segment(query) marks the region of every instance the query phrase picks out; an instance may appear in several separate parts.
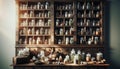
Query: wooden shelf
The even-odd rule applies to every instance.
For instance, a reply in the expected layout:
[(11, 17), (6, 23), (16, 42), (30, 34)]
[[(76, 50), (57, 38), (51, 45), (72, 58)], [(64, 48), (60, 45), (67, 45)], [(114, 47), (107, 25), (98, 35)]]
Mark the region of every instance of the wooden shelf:
[(106, 67), (110, 65), (108, 64), (59, 64), (61, 65), (57, 64), (48, 64), (36, 65), (34, 63), (30, 63), (28, 64), (14, 64), (11, 66), (26, 66), (24, 67), (29, 66), (27, 67), (32, 66), (40, 66), (45, 67), (43, 66), (48, 67), (46, 66), (50, 67), (53, 66), (51, 67), (55, 66), (56, 68), (56, 66), (60, 67), (63, 66), (61, 67), (67, 66), (71, 66), (69, 67), (74, 66), (76, 67), (77, 66), (83, 67), (81, 66), (105, 66)]
[(68, 44), (70, 45), (62, 44), (56, 44), (52, 45), (46, 44), (38, 44), (40, 45), (32, 44), (20, 44), (16, 46), (16, 48), (20, 48), (24, 47), (22, 48), (26, 47), (35, 48), (35, 47), (40, 48), (38, 47), (42, 48), (40, 47), (45, 48), (55, 47), (58, 48), (104, 48), (104, 46), (100, 45), (102, 46), (94, 45), (89, 45), (81, 44), (83, 45), (75, 44)]

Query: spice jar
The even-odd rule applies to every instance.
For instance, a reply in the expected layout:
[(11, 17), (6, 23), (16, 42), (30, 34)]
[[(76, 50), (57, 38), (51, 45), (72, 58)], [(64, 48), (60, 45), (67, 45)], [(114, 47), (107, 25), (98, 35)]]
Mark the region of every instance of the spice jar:
[(66, 45), (69, 44), (69, 39), (70, 38), (66, 37)]
[(86, 60), (87, 62), (91, 61), (91, 55), (92, 54), (88, 53), (86, 55)]
[(91, 7), (90, 3), (88, 1), (86, 8), (86, 9), (90, 9)]
[(59, 24), (59, 19), (57, 19), (56, 22), (56, 26), (60, 25)]
[(103, 57), (103, 53), (99, 52), (97, 53), (96, 54), (96, 59), (97, 61), (101, 61)]
[(74, 38), (72, 36), (70, 39), (70, 44), (74, 44)]
[(71, 62), (74, 62), (75, 50), (76, 49), (72, 49), (70, 54)]
[(62, 42), (60, 38), (58, 41), (58, 44), (62, 44)]
[(63, 35), (63, 29), (61, 28), (59, 32), (60, 35)]

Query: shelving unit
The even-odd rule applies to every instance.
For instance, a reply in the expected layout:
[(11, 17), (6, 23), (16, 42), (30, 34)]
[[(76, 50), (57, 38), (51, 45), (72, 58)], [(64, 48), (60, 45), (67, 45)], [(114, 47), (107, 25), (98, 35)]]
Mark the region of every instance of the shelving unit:
[(16, 52), (15, 50), (17, 56), (19, 50), (23, 48), (27, 47), (31, 49), (35, 49), (39, 50), (42, 49), (46, 50), (47, 48), (51, 48), (51, 50), (54, 48), (58, 48), (67, 54), (73, 49), (78, 50), (84, 51), (86, 53), (90, 52), (93, 56), (94, 54), (100, 51), (104, 53), (105, 44), (104, 43), (105, 39), (104, 38), (104, 26), (104, 1), (102, 0), (16, 0), (18, 16), (16, 38), (16, 48), (15, 46)]
[[(52, 1), (44, 0), (16, 0), (17, 6), (18, 4), (17, 10), (18, 8), (18, 20), (16, 40), (16, 50), (17, 52), (17, 48), (32, 47), (32, 46), (35, 47), (39, 48), (43, 46), (46, 47), (66, 47), (70, 49), (75, 47), (82, 48), (93, 48), (94, 50), (94, 47), (99, 49), (99, 47), (103, 48), (104, 51), (104, 14), (103, 16), (104, 10), (103, 1), (99, 0), (77, 0), (75, 1), (71, 0), (63, 1), (65, 0), (58, 1), (60, 0), (50, 0)], [(97, 52), (100, 51), (102, 50), (98, 50)]]

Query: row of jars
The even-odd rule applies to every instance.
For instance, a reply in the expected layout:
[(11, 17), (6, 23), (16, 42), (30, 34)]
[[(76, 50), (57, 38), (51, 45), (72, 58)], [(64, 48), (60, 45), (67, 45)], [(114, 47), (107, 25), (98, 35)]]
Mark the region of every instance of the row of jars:
[(20, 14), (21, 19), (23, 16), (23, 18), (30, 17), (50, 17), (50, 11), (42, 12), (35, 13), (35, 11), (32, 11), (28, 12), (24, 12)]
[[(105, 63), (106, 60), (105, 60), (102, 52), (92, 53), (96, 55), (94, 56), (90, 53), (89, 52), (87, 53), (83, 52), (85, 51), (81, 52), (81, 50), (77, 50), (77, 51), (73, 48), (70, 52), (70, 53), (64, 55), (64, 56), (57, 54), (58, 53), (64, 54), (65, 53), (61, 52), (63, 50), (58, 51), (60, 50), (57, 51), (52, 49), (48, 49), (50, 51), (47, 51), (48, 52), (50, 53), (47, 55), (45, 54), (46, 52), (47, 49), (46, 50), (40, 49), (42, 50), (37, 51), (38, 53), (34, 56), (33, 56), (31, 60), (34, 62), (35, 61), (41, 61), (48, 64), (59, 64), (63, 63), (66, 64), (70, 63), (75, 64), (89, 64), (87, 63), (92, 62), (94, 65), (94, 62), (98, 63), (96, 62), (101, 63)], [(24, 50), (23, 48), (22, 50), (18, 50), (18, 55), (22, 54), (20, 55), (24, 54), (22, 55), (26, 54), (26, 51), (28, 55), (29, 53), (29, 49)], [(51, 60), (56, 60), (54, 61), (49, 61)]]
[(84, 18), (82, 17), (88, 17), (88, 18), (92, 17), (97, 18), (101, 17), (101, 15), (102, 15), (100, 11), (93, 11), (83, 12), (79, 12), (78, 10), (77, 14), (79, 15), (76, 16)]
[(72, 37), (65, 37), (65, 43), (63, 39), (64, 38), (58, 38), (56, 43), (59, 44), (66, 44), (66, 45), (70, 44), (74, 44), (74, 38)]
[(65, 25), (63, 21), (64, 20), (56, 19), (56, 23), (55, 21), (56, 24), (54, 25), (59, 26), (65, 26), (63, 25), (68, 26), (72, 26), (73, 24), (73, 19), (69, 19), (65, 20)]
[(42, 37), (37, 37), (36, 39), (32, 37), (27, 38), (29, 39), (25, 38), (25, 39), (20, 38), (19, 40), (19, 44), (49, 44), (50, 43), (50, 39), (48, 38), (47, 37), (44, 41)]
[(97, 36), (93, 36), (89, 37), (85, 38), (87, 37), (79, 37), (81, 38), (77, 37), (79, 38), (79, 42), (77, 43), (82, 44), (89, 44), (87, 45), (95, 44), (95, 45), (100, 43), (102, 40), (102, 38)]
[(44, 20), (43, 19), (35, 20), (36, 19), (29, 20), (29, 23), (27, 19), (24, 19), (26, 20), (21, 21), (20, 25), (21, 27), (28, 26), (50, 26), (51, 19), (50, 21), (50, 19)]
[(95, 19), (91, 20), (89, 19), (83, 20), (82, 19), (77, 21), (77, 26), (101, 26), (102, 21), (101, 23), (102, 20), (93, 20)]
[[(21, 10), (32, 9), (49, 9), (50, 7), (50, 3), (48, 2), (43, 3), (39, 2), (38, 2), (35, 4), (30, 5), (32, 4), (29, 5), (29, 1), (28, 4), (26, 3), (27, 4), (23, 3), (20, 4), (20, 8)], [(86, 4), (84, 3), (78, 2), (77, 5), (77, 9), (83, 9), (84, 11), (85, 7), (87, 9), (91, 9), (93, 7), (93, 9), (100, 9), (100, 4), (98, 4), (100, 3), (96, 4), (93, 5), (93, 3), (87, 2)], [(60, 4), (57, 3), (55, 6), (56, 6), (56, 9), (73, 9), (73, 4), (72, 3), (68, 3)]]
[(96, 3), (96, 5), (93, 1), (92, 3), (88, 2), (86, 3), (78, 2), (77, 5), (77, 9), (83, 9), (81, 10), (88, 9), (86, 10), (93, 9), (99, 10), (100, 8), (100, 3)]
[[(35, 9), (39, 9), (37, 10), (42, 9), (49, 9), (50, 7), (50, 3), (48, 2), (43, 2), (45, 3), (41, 2), (36, 2), (36, 4), (33, 3), (32, 5), (31, 2), (28, 2), (28, 5), (27, 3), (25, 4), (26, 3), (21, 3), (20, 6), (20, 10)], [(29, 3), (30, 3), (30, 4), (29, 5)]]
[(69, 17), (73, 16), (73, 11), (62, 11), (62, 14), (61, 12), (57, 12), (56, 10), (56, 15), (55, 13), (56, 17)]
[(49, 35), (50, 33), (50, 32), (49, 28), (41, 28), (37, 29), (33, 28), (30, 28), (26, 29), (28, 28), (25, 28), (21, 29), (19, 33), (21, 34), (19, 35), (27, 35), (25, 34), (32, 35)]
[(81, 52), (79, 49), (76, 54), (76, 50), (74, 49), (72, 49), (70, 53), (70, 54), (65, 56), (64, 63), (68, 63), (71, 62), (75, 64), (83, 64), (82, 61), (90, 62), (93, 61), (91, 62), (98, 61), (102, 61), (103, 59), (103, 53), (99, 52), (95, 54), (97, 55), (94, 57), (89, 53)]
[(74, 29), (75, 28), (72, 27), (68, 28), (65, 30), (62, 28), (55, 29), (55, 35), (70, 35), (74, 34)]
[(102, 29), (103, 28), (87, 28), (87, 30), (84, 26), (84, 28), (79, 28), (77, 31), (78, 35), (101, 35)]
[(56, 5), (56, 9), (64, 9), (68, 10), (69, 9), (73, 9), (73, 4), (71, 3), (64, 3), (60, 4), (56, 3), (55, 7)]

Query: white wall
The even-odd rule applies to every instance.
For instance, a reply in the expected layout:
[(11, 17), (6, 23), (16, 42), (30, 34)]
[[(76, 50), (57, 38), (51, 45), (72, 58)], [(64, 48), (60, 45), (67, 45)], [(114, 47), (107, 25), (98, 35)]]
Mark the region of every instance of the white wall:
[(15, 50), (15, 29), (16, 23), (15, 25), (16, 21), (16, 16), (15, 12), (16, 14), (15, 9), (15, 0), (0, 0), (0, 69), (12, 69), (10, 66), (11, 63), (12, 65), (12, 57), (14, 56)]

